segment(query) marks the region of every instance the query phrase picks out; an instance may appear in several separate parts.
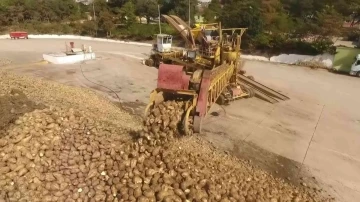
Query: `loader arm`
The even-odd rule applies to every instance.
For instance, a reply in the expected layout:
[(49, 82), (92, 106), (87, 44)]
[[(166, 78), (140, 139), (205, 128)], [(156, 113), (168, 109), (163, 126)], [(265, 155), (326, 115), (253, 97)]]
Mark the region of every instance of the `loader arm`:
[(183, 20), (176, 16), (172, 15), (162, 15), (162, 16), (170, 26), (171, 26), (178, 31), (183, 39), (191, 49), (194, 49), (195, 47), (195, 42), (194, 37), (191, 31), (191, 29)]

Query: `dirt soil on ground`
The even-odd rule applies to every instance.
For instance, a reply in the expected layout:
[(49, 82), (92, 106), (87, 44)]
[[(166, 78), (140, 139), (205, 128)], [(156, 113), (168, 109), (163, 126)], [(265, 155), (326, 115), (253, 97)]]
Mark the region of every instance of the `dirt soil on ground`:
[(8, 65), (12, 63), (12, 61), (8, 59), (0, 58), (0, 67), (3, 66)]
[(9, 93), (9, 94), (4, 95), (0, 95), (0, 131), (2, 131), (6, 129), (8, 125), (14, 123), (16, 119), (26, 113), (31, 112), (36, 109), (42, 109), (46, 107), (42, 104), (38, 104), (28, 99), (26, 95), (21, 91), (16, 89), (12, 89)]

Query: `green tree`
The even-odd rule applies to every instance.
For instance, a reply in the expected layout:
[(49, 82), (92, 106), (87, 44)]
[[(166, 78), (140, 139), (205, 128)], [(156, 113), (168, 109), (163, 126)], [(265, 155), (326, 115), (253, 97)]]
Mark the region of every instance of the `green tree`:
[[(105, 2), (107, 1), (101, 0), (94, 0), (94, 7), (90, 6), (89, 8), (89, 12), (93, 15), (93, 7), (95, 11), (95, 17), (98, 18), (100, 17), (100, 13), (105, 11), (109, 11), (110, 9), (109, 5)], [(95, 20), (97, 20), (96, 18)]]
[(324, 0), (281, 0), (281, 2), (284, 8), (288, 11), (291, 16), (298, 18), (312, 18), (312, 17), (314, 14), (314, 1), (318, 1), (320, 2)]
[(286, 12), (283, 7), (282, 3), (278, 0), (261, 0), (261, 6), (260, 6), (265, 30), (274, 33), (281, 33), (288, 32), (293, 29), (293, 24), (291, 19)]
[(120, 12), (121, 21), (127, 25), (127, 27), (131, 26), (132, 24), (136, 22), (135, 6), (131, 0), (130, 0), (127, 2), (121, 7)]
[(38, 10), (39, 13), (41, 17), (42, 21), (51, 22), (55, 21), (60, 20), (57, 15), (56, 11), (51, 9), (51, 2), (49, 1), (47, 1), (43, 4), (38, 7), (42, 8)]
[(56, 20), (68, 20), (71, 18), (69, 17), (75, 16), (77, 15), (79, 11), (79, 7), (77, 5), (75, 1), (71, 0), (64, 0), (60, 1), (54, 0), (50, 0), (45, 3), (47, 6), (49, 10), (53, 11), (56, 15)]
[[(163, 13), (173, 14), (178, 16), (185, 21), (188, 21), (189, 19), (189, 0), (179, 0), (173, 1), (175, 0), (171, 1), (164, 1), (163, 4), (161, 11)], [(194, 17), (197, 12), (197, 8), (196, 7), (198, 4), (198, 0), (190, 0), (190, 19), (193, 24), (194, 22)]]
[(122, 7), (123, 5), (129, 1), (130, 0), (109, 0), (108, 2), (110, 6), (110, 7), (114, 8), (118, 7)]
[(7, 20), (6, 24), (16, 24), (23, 23), (24, 21), (24, 6), (23, 2), (19, 1), (20, 0), (16, 0), (11, 4), (6, 7), (5, 17), (4, 15), (6, 22)]
[[(336, 8), (340, 8), (342, 7), (344, 8), (343, 11), (339, 9), (337, 10), (341, 13), (342, 11), (344, 16), (345, 15), (346, 17), (350, 16), (349, 19), (351, 23), (351, 26), (353, 26), (360, 23), (360, 0), (348, 0), (341, 6), (336, 6)], [(349, 6), (346, 6), (347, 5)]]
[(157, 5), (158, 5), (156, 0), (137, 0), (136, 5), (136, 14), (141, 17), (145, 17), (148, 25), (150, 23), (150, 19), (158, 16), (158, 9)]
[(222, 12), (220, 1), (218, 0), (212, 0), (208, 6), (204, 11), (203, 17), (204, 15), (204, 20), (209, 23), (215, 22), (221, 15), (221, 10)]
[(254, 36), (264, 31), (264, 26), (261, 14), (260, 6), (258, 3), (251, 0), (246, 0), (244, 1), (233, 1), (230, 3), (224, 5), (222, 14), (220, 18), (221, 22), (224, 27), (243, 27), (248, 29), (246, 33), (248, 35)]
[(111, 33), (114, 28), (115, 28), (115, 24), (113, 22), (113, 16), (109, 11), (105, 10), (100, 12), (99, 24), (99, 28), (104, 30), (105, 32), (106, 30), (107, 37), (111, 36)]
[(82, 24), (82, 29), (81, 27), (82, 31), (81, 34), (84, 35), (96, 36), (97, 34), (98, 25), (93, 21), (87, 21)]
[(320, 11), (317, 11), (315, 15), (316, 21), (316, 34), (320, 36), (321, 38), (325, 38), (337, 36), (340, 36), (342, 29), (343, 21), (343, 17), (336, 11), (334, 7), (330, 6), (325, 6), (327, 7)]

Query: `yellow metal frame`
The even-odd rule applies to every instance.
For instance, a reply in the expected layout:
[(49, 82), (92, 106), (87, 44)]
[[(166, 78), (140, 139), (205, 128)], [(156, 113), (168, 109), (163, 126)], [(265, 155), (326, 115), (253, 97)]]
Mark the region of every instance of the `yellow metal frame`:
[(211, 85), (209, 86), (208, 97), (208, 106), (212, 106), (212, 104), (216, 102), (218, 98), (226, 87), (229, 85), (230, 78), (233, 76), (235, 68), (234, 65), (223, 65), (219, 67), (217, 67), (217, 70), (224, 71), (219, 73), (217, 72), (215, 73), (215, 77), (213, 78), (211, 78)]
[(164, 53), (158, 52), (160, 56), (162, 56), (164, 58), (173, 57), (177, 58), (182, 57), (183, 53), (180, 51), (173, 51), (169, 52), (162, 52)]
[[(202, 30), (217, 30), (219, 33), (219, 40), (215, 47), (217, 46), (216, 51), (210, 54), (203, 52), (199, 55), (198, 55), (194, 61), (182, 60), (182, 53), (180, 52), (160, 53), (161, 59), (167, 59), (171, 60), (173, 64), (178, 64), (186, 66), (186, 71), (196, 71), (196, 69), (211, 69), (210, 85), (208, 90), (207, 107), (207, 111), (216, 102), (218, 98), (227, 86), (237, 83), (237, 66), (240, 54), (241, 37), (248, 28), (228, 28), (222, 29), (221, 23), (215, 23), (203, 24), (192, 29), (183, 23), (184, 22), (176, 16), (164, 16), (167, 22), (178, 30), (186, 42), (192, 45), (191, 49), (196, 48), (195, 39), (199, 37), (204, 37)], [(170, 93), (180, 95), (190, 95), (192, 98), (192, 102), (189, 102), (185, 109), (191, 109), (185, 114), (189, 115), (197, 105), (197, 98), (198, 96), (196, 92), (191, 90), (186, 90), (172, 91), (164, 89), (155, 89), (150, 95), (150, 103), (147, 107), (147, 110), (158, 101), (159, 93)], [(231, 46), (233, 49), (228, 52), (236, 53), (236, 60), (232, 59), (227, 62), (222, 56), (224, 49), (221, 49), (227, 45)], [(231, 32), (228, 34), (233, 36), (239, 31), (235, 40), (232, 36), (231, 40), (227, 40), (223, 38), (223, 33)], [(242, 93), (239, 97), (246, 95), (246, 93)], [(189, 31), (186, 35), (184, 30)], [(182, 30), (180, 25), (183, 25)]]

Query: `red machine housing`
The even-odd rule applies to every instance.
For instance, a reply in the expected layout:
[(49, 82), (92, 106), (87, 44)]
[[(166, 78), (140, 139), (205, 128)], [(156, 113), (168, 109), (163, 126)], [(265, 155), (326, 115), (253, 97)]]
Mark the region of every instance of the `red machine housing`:
[[(160, 64), (158, 71), (158, 77), (157, 88), (160, 89), (173, 91), (190, 90), (189, 87), (190, 79), (190, 75), (186, 75), (185, 71), (183, 66), (179, 65), (165, 64)], [(198, 96), (196, 105), (195, 110), (199, 117), (204, 117), (207, 111), (208, 93), (210, 85), (210, 77), (211, 71), (209, 70), (205, 70), (200, 85), (200, 90)]]
[(232, 95), (233, 97), (237, 97), (241, 95), (243, 92), (241, 88), (240, 88), (235, 87), (231, 88)]
[(207, 112), (208, 94), (209, 88), (211, 83), (210, 79), (211, 71), (207, 70), (205, 70), (203, 74), (203, 75), (200, 86), (200, 90), (197, 104), (196, 108), (196, 112), (198, 113), (200, 117), (204, 117), (205, 116)]
[(188, 90), (189, 88), (190, 75), (186, 75), (186, 74), (183, 70), (183, 66), (178, 65), (164, 64), (160, 64), (158, 71), (158, 77), (157, 88), (175, 91), (180, 90)]
[(10, 34), (9, 34), (11, 39), (19, 39), (21, 38), (28, 39), (28, 33), (26, 32), (17, 31), (15, 32), (10, 32)]

